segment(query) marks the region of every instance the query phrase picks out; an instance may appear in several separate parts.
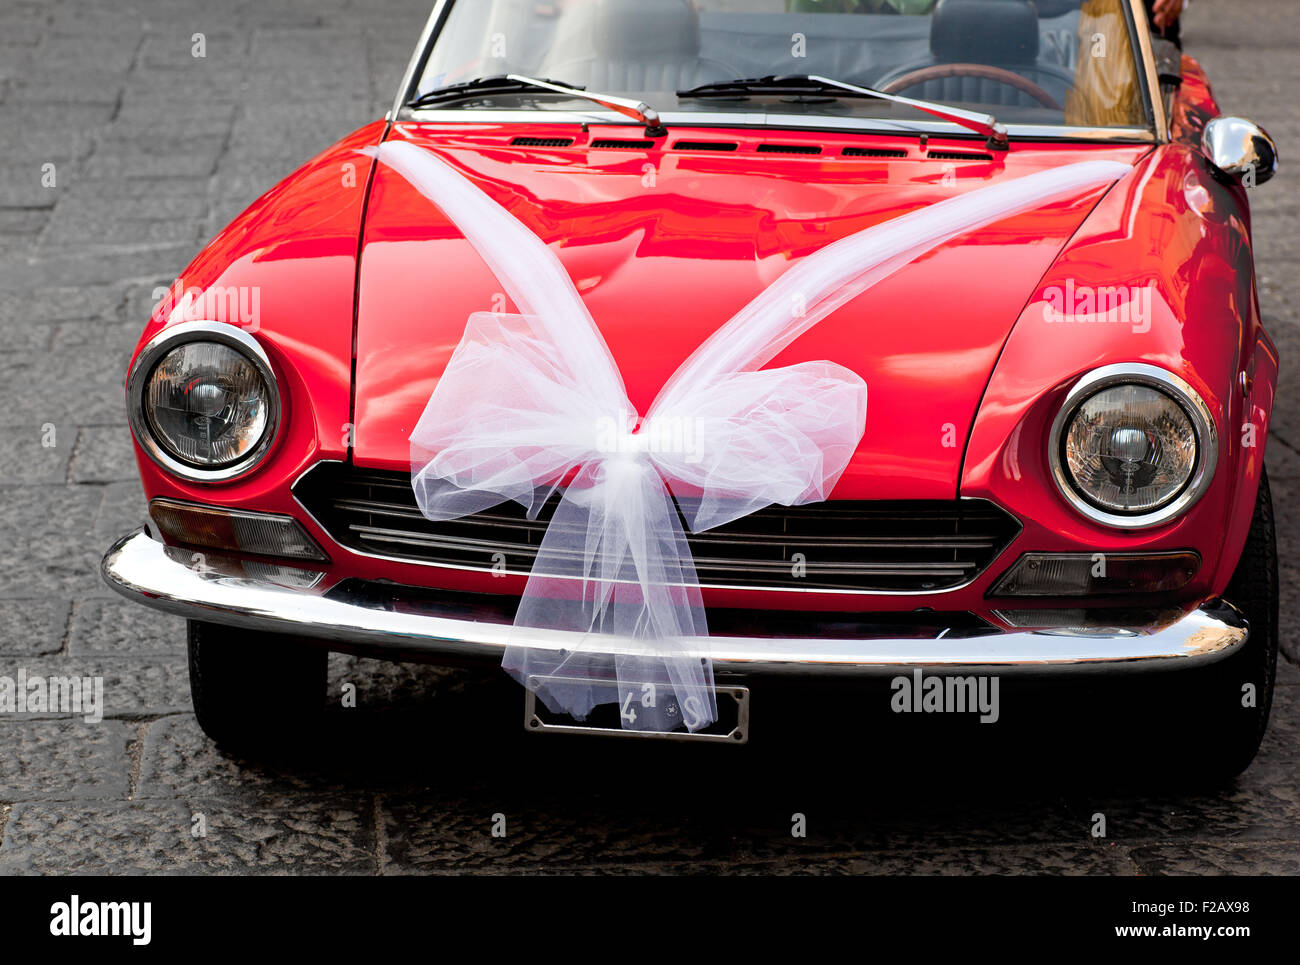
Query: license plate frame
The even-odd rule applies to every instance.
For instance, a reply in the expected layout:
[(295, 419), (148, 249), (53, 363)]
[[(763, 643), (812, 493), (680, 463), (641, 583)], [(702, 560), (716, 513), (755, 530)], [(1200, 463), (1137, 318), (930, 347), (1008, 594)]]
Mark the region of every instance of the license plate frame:
[(629, 729), (579, 721), (562, 714), (553, 714), (538, 701), (535, 689), (546, 682), (581, 684), (590, 683), (589, 679), (560, 676), (531, 676), (525, 689), (524, 729), (531, 733), (577, 734), (682, 741), (724, 743), (739, 746), (748, 743), (750, 720), (750, 689), (746, 686), (727, 683), (714, 684), (714, 690), (719, 719), (707, 728), (693, 733), (684, 729), (669, 731)]

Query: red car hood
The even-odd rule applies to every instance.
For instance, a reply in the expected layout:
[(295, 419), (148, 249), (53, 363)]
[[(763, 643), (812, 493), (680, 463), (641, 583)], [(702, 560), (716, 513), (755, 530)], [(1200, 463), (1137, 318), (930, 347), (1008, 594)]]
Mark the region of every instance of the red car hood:
[[(1145, 147), (1018, 145), (991, 160), (952, 158), (951, 152), (978, 153), (969, 141), (931, 142), (926, 153), (914, 139), (780, 135), (728, 130), (690, 132), (689, 140), (736, 144), (726, 152), (674, 148), (685, 137), (678, 133), (651, 149), (591, 147), (591, 137), (572, 127), (398, 127), (393, 134), (439, 153), (553, 247), (576, 285), (621, 369), (631, 401), (643, 413), (667, 379), (699, 343), (799, 259), (841, 237), (983, 184), (1078, 160), (1137, 161)], [(965, 441), (1001, 346), (1036, 284), (1106, 189), (1100, 187), (1016, 216), (942, 245), (839, 309), (769, 363), (773, 366), (827, 358), (858, 372), (870, 387), (865, 436), (835, 491), (836, 498), (955, 498)], [(372, 184), (364, 233), (358, 298), (353, 459), (361, 467), (408, 469), (409, 437), (473, 311), (515, 311), (486, 265), (443, 214), (388, 167), (379, 164)], [(762, 144), (818, 146), (816, 157), (758, 148)], [(906, 153), (904, 157), (845, 156), (845, 146)], [(642, 137), (640, 130), (602, 130), (600, 139)], [(534, 138), (577, 139), (571, 146), (536, 145)], [(523, 132), (533, 146), (511, 144)]]

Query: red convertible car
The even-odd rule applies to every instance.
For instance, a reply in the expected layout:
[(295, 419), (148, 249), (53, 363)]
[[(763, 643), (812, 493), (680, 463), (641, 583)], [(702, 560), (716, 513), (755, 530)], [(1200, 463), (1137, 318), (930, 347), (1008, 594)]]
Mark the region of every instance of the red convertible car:
[[(345, 137), (258, 199), (197, 256), (148, 320), (126, 378), (126, 400), (150, 517), (103, 558), (105, 579), (128, 598), (187, 618), (193, 703), (204, 731), (226, 746), (249, 748), (308, 727), (322, 703), (328, 650), (439, 662), (502, 661), (525, 685), (525, 727), (746, 742), (768, 679), (992, 679), (1015, 672), (1092, 681), (1141, 673), (1170, 693), (1168, 754), (1204, 775), (1231, 776), (1250, 764), (1267, 725), (1277, 648), (1277, 561), (1264, 455), (1279, 358), (1258, 314), (1247, 191), (1275, 173), (1276, 147), (1257, 125), (1220, 114), (1198, 63), (1152, 33), (1139, 0), (438, 0), (389, 114)], [(629, 689), (648, 652), (668, 674)], [(249, 704), (248, 673), (279, 698)], [(655, 682), (671, 691), (650, 715)]]

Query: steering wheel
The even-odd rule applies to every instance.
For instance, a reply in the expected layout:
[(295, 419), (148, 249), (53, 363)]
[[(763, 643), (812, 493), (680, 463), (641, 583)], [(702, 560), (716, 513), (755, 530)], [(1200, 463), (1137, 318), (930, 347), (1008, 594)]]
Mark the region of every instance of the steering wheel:
[(906, 73), (890, 82), (881, 89), (886, 93), (897, 93), (930, 80), (952, 77), (974, 77), (989, 80), (1012, 87), (1030, 96), (1042, 106), (1055, 110), (1062, 110), (1061, 106), (1049, 92), (1036, 83), (1010, 70), (983, 64), (969, 63), (950, 63), (927, 66)]

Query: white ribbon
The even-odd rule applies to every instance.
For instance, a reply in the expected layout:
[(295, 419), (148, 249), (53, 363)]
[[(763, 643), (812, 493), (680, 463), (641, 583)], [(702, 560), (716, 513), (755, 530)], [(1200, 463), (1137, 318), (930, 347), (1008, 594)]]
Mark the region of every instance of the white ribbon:
[[(1073, 164), (975, 190), (856, 233), (805, 257), (707, 339), (665, 384), (640, 426), (608, 347), (558, 258), (535, 234), (439, 156), (407, 142), (391, 142), (367, 151), (398, 172), (447, 216), (486, 262), (518, 309), (518, 314), (474, 313), (411, 436), (413, 489), (425, 517), (445, 521), (515, 499), (535, 518), (550, 494), (574, 470), (542, 539), (514, 625), (612, 636), (642, 645), (613, 657), (582, 646), (564, 654), (512, 644), (502, 665), (553, 710), (584, 719), (595, 705), (618, 700), (624, 727), (649, 730), (701, 729), (717, 718), (705, 615), (693, 561), (672, 492), (692, 532), (704, 531), (773, 504), (797, 505), (826, 499), (865, 432), (867, 388), (860, 376), (830, 361), (810, 362), (769, 370), (760, 368), (828, 314), (919, 255), (975, 228), (1121, 177), (1126, 166), (1102, 161)], [(919, 293), (916, 318), (894, 319), (893, 324), (926, 324)]]

